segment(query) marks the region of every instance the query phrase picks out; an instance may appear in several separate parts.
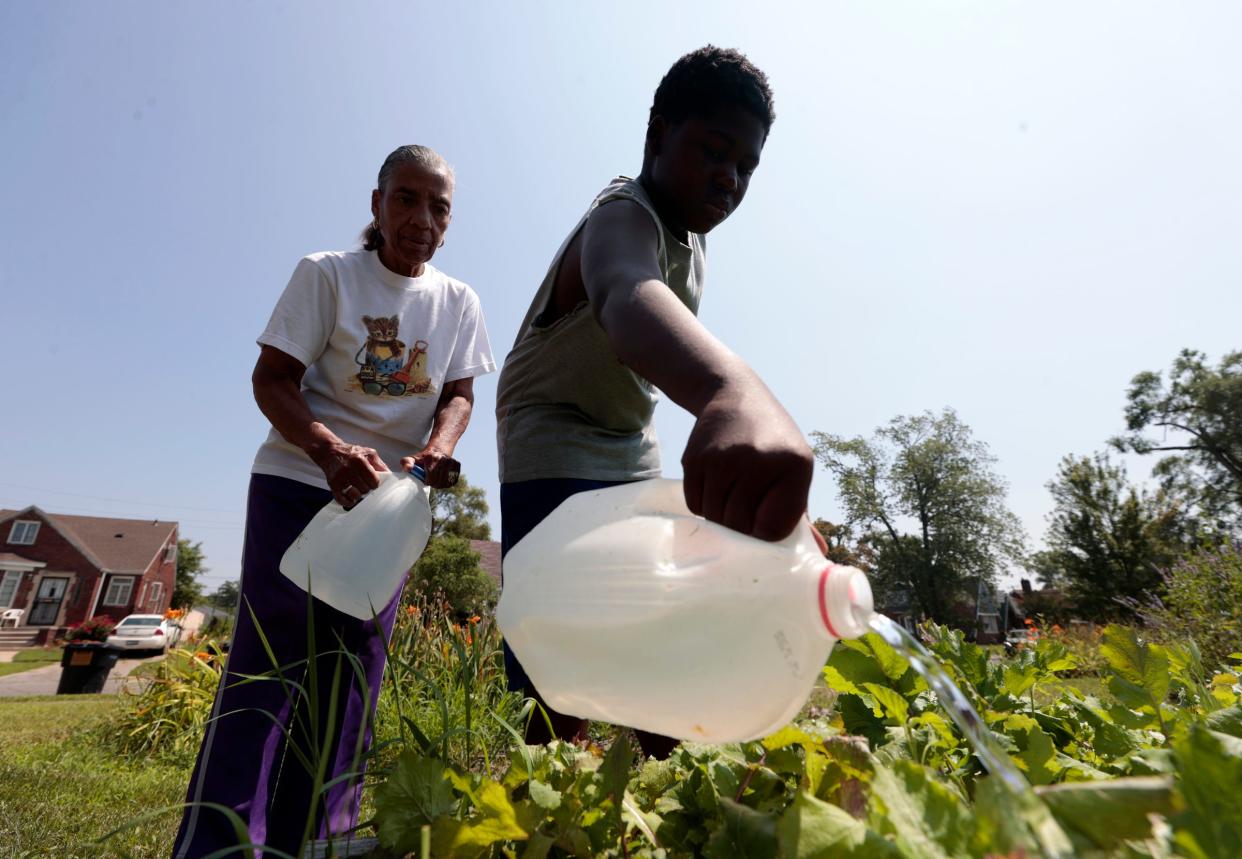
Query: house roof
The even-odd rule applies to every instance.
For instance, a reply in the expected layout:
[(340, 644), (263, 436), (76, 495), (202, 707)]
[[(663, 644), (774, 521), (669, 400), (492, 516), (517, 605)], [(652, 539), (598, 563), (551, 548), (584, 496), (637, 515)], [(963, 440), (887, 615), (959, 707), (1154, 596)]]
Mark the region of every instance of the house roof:
[(470, 540), (470, 548), (480, 554), (479, 566), (486, 572), (499, 584), (501, 580), (501, 543), (493, 541)]
[(47, 513), (34, 505), (23, 510), (0, 510), (0, 522), (24, 515), (35, 514), (46, 520), (100, 568), (109, 572), (141, 573), (146, 570), (177, 529), (178, 523), (174, 521), (110, 518)]
[(29, 559), (17, 554), (11, 553), (0, 553), (0, 567), (7, 564), (40, 568), (46, 566), (46, 564), (37, 560)]

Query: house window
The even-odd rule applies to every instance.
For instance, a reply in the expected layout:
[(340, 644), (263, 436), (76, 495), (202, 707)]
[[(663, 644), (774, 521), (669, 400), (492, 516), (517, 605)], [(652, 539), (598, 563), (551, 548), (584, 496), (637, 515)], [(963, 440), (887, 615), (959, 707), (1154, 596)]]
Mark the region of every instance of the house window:
[(134, 577), (112, 577), (102, 602), (102, 606), (128, 606), (132, 592)]
[(166, 563), (175, 561), (177, 558), (177, 545), (175, 542), (169, 544), (167, 547), (164, 560)]
[(24, 545), (33, 545), (41, 523), (37, 521), (20, 520), (13, 523), (8, 539), (9, 544)]
[(147, 595), (147, 611), (155, 613), (160, 612), (162, 600), (162, 593), (163, 585), (159, 581), (150, 583)]
[(8, 570), (6, 571), (0, 571), (0, 608), (7, 608), (11, 607), (18, 586), (21, 580), (22, 571)]

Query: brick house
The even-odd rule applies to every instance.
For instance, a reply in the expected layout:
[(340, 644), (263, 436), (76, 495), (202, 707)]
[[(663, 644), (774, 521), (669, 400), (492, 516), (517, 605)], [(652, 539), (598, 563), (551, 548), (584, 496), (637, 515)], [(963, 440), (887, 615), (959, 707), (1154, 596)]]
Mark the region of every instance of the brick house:
[(501, 543), (494, 541), (475, 540), (470, 541), (470, 548), (480, 554), (479, 567), (486, 573), (499, 585), (501, 581)]
[[(24, 641), (35, 644), (49, 643), (63, 634), (69, 626), (102, 614), (116, 621), (131, 613), (163, 613), (169, 606), (175, 581), (178, 524), (173, 522), (52, 514), (32, 505), (20, 511), (0, 510), (0, 611), (12, 608), (24, 610), (17, 627), (26, 633)], [(15, 632), (8, 626), (4, 634), (11, 637)]]

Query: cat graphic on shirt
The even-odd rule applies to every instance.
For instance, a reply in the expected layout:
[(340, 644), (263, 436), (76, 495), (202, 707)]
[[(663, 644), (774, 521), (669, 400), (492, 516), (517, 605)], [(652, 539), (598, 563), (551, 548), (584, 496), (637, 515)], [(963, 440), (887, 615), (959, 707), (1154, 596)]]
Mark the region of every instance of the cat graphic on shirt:
[(398, 314), (386, 317), (363, 316), (362, 321), (368, 333), (366, 341), (355, 356), (355, 362), (360, 366), (355, 378), (363, 391), (371, 395), (405, 396), (409, 395), (428, 396), (435, 393), (426, 369), (427, 341), (418, 340), (405, 359), (406, 345), (398, 337), (400, 321)]

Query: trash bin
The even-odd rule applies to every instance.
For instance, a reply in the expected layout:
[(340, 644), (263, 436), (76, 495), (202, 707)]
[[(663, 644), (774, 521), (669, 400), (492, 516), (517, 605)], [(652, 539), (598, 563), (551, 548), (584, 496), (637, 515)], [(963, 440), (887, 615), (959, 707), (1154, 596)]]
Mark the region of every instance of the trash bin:
[(61, 662), (62, 670), (56, 694), (102, 693), (108, 675), (117, 662), (120, 651), (97, 642), (77, 642), (65, 644)]

